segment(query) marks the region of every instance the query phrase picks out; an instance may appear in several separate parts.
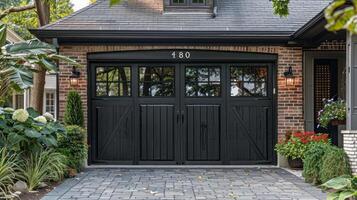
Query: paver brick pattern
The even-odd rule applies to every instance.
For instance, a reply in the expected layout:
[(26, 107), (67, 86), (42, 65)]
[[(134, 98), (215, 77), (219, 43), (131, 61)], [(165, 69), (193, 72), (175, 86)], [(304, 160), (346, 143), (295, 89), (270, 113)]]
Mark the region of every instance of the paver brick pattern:
[(325, 199), (326, 195), (319, 190), (303, 182), (303, 180), (282, 169), (276, 168), (259, 168), (225, 169), (188, 169), (89, 169), (77, 178), (67, 180), (44, 198), (45, 200), (54, 199), (86, 199), (90, 200), (99, 199), (153, 199), (158, 200), (181, 199), (185, 200), (194, 199), (240, 199), (311, 199)]

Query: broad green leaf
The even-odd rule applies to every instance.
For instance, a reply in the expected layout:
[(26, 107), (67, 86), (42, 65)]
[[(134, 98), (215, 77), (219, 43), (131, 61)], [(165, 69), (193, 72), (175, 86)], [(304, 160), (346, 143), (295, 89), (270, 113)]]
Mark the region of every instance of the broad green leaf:
[(1, 46), (5, 45), (6, 41), (7, 27), (4, 23), (3, 25), (0, 21), (0, 46)]
[(53, 62), (45, 58), (41, 58), (38, 64), (42, 67), (46, 69), (48, 71), (53, 72), (57, 72), (58, 70), (56, 63)]
[(338, 200), (339, 197), (339, 193), (328, 193), (327, 198), (327, 200)]
[(350, 178), (346, 177), (339, 177), (332, 179), (321, 185), (324, 187), (337, 190), (340, 190), (351, 185), (351, 181)]
[(66, 56), (55, 54), (51, 54), (53, 55), (49, 55), (49, 58), (54, 59), (59, 61), (63, 61), (73, 65), (80, 66), (81, 66), (78, 62), (73, 59), (70, 58)]
[(34, 39), (35, 40), (23, 41), (25, 42), (20, 42), (13, 44), (9, 44), (2, 47), (2, 51), (4, 55), (10, 55), (14, 56), (19, 55), (43, 55), (56, 53), (56, 50), (54, 46), (44, 42)]
[(352, 191), (343, 191), (341, 192), (340, 192), (338, 200), (344, 200), (349, 198), (353, 196), (354, 194), (354, 192)]
[(41, 133), (40, 133), (37, 131), (29, 129), (28, 129), (26, 130), (25, 131), (25, 135), (28, 137), (33, 138), (37, 138), (41, 137)]
[(35, 108), (30, 107), (26, 109), (29, 114), (32, 118), (35, 118), (41, 115), (34, 109)]
[(21, 89), (25, 89), (29, 88), (32, 84), (32, 73), (25, 69), (21, 69), (21, 66), (9, 66), (8, 68), (4, 70), (0, 70), (0, 75), (6, 78), (1, 79), (1, 84), (7, 85), (6, 84), (6, 83), (13, 84), (17, 86)]

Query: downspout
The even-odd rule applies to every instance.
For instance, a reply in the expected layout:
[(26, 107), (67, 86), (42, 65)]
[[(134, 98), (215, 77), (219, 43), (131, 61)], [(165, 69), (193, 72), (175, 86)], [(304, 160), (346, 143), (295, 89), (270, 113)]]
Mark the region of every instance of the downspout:
[(213, 7), (212, 14), (212, 18), (215, 18), (217, 15), (218, 9), (217, 5), (218, 1), (217, 3), (218, 0), (213, 0)]

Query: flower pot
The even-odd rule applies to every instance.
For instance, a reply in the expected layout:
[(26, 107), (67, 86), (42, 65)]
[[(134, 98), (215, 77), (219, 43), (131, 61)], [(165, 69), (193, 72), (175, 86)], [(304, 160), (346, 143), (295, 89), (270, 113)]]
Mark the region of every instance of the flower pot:
[(294, 159), (288, 158), (288, 161), (290, 168), (295, 169), (302, 169), (303, 167), (303, 163), (302, 159), (298, 158), (299, 159)]
[(346, 120), (342, 120), (334, 119), (330, 121), (330, 124), (333, 126), (343, 125), (346, 124)]

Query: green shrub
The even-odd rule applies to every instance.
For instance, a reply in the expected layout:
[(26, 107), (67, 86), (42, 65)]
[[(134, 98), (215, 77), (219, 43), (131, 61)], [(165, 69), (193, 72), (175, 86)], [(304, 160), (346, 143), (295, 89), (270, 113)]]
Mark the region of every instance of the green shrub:
[(312, 183), (315, 184), (319, 184), (321, 183), (319, 174), (322, 161), (322, 157), (323, 157), (328, 148), (330, 148), (330, 144), (326, 143), (311, 143), (309, 149), (305, 152), (305, 156), (303, 160), (304, 164), (303, 169), (303, 178), (304, 176), (306, 182)]
[(11, 108), (0, 108), (0, 147), (6, 147), (9, 151), (16, 152), (20, 152), (26, 154), (30, 152), (39, 151), (43, 150), (45, 148), (51, 147), (57, 145), (57, 134), (65, 134), (65, 129), (60, 123), (55, 121), (48, 113), (41, 116), (34, 111), (34, 110), (30, 108), (25, 110), (21, 109), (15, 110)]
[(10, 155), (7, 150), (8, 149), (3, 148), (1, 149), (0, 150), (0, 199), (4, 199), (10, 198), (13, 196), (9, 194), (9, 190), (10, 188), (14, 183), (14, 181), (16, 177), (16, 173), (15, 173), (18, 169), (17, 161), (17, 157), (14, 155)]
[(39, 186), (41, 182), (50, 181), (58, 181), (62, 179), (66, 168), (66, 157), (59, 153), (52, 150), (43, 151), (32, 153), (20, 163), (20, 176), (19, 174), (20, 179), (27, 183), (29, 191), (33, 191), (35, 189)]
[(325, 153), (321, 160), (323, 160), (322, 161), (319, 174), (321, 182), (324, 183), (330, 180), (331, 179), (344, 175), (351, 175), (351, 172), (349, 163), (348, 158), (344, 150), (333, 146), (329, 146), (331, 147), (327, 148)]
[(81, 127), (84, 127), (84, 117), (82, 107), (82, 103), (81, 98), (78, 92), (73, 90), (68, 93), (67, 98), (66, 108), (64, 116), (64, 121), (66, 125), (77, 125)]
[(75, 169), (79, 172), (83, 167), (84, 162), (87, 157), (86, 131), (82, 128), (78, 126), (68, 126), (66, 127), (67, 135), (64, 136), (60, 135), (58, 139), (59, 144), (57, 150), (61, 153), (67, 157), (67, 164), (69, 168)]

